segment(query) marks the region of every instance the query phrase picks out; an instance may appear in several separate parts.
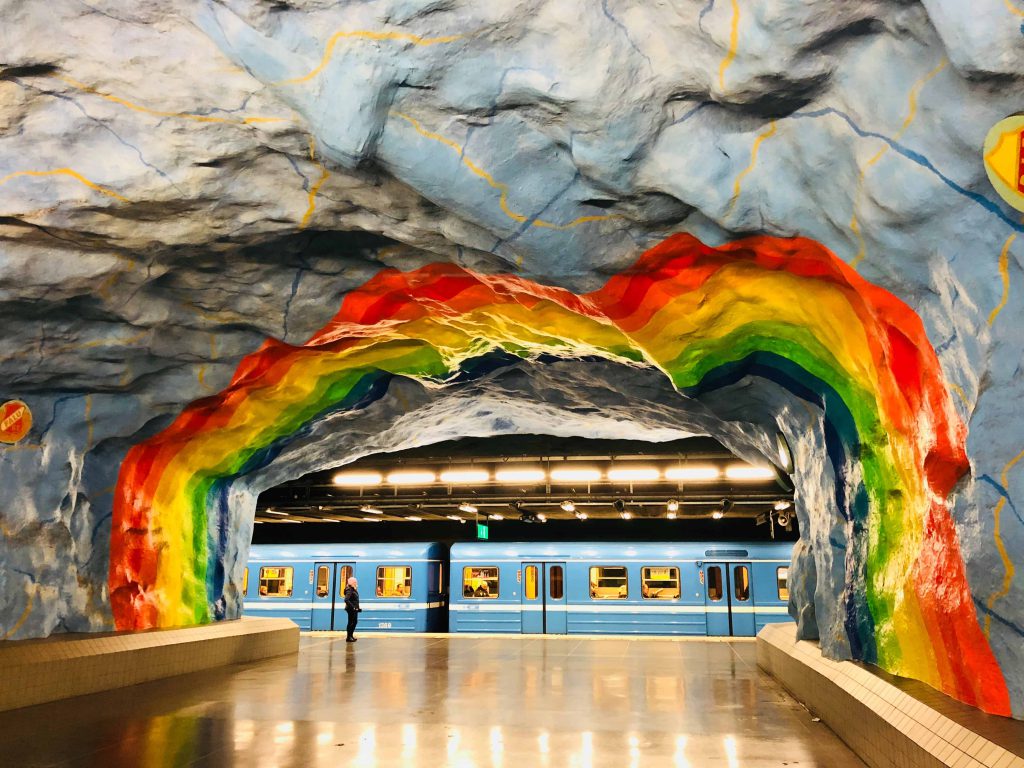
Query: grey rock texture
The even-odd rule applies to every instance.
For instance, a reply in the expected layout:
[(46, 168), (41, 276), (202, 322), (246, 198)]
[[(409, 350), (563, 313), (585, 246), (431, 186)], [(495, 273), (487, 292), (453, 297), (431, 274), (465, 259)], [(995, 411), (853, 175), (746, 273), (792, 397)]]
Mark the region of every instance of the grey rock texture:
[[(127, 448), (161, 429), (188, 403), (223, 388), (240, 358), (269, 336), (298, 344), (333, 315), (343, 295), (386, 265), (408, 268), (445, 259), (483, 271), (511, 271), (578, 291), (592, 289), (669, 234), (685, 230), (712, 244), (753, 232), (815, 238), (920, 313), (968, 426), (971, 471), (951, 499), (973, 595), (991, 623), (991, 643), (1010, 681), (1014, 713), (1024, 716), (1024, 581), (1012, 574), (1002, 598), (1007, 570), (996, 543), (995, 509), (1001, 510), (999, 539), (1019, 569), (1024, 551), (1019, 400), (1022, 396), (1021, 218), (988, 188), (979, 154), (987, 129), (1019, 109), (1024, 63), (1024, 8), (1018, 0), (744, 0), (531, 0), (207, 1), (0, 0), (0, 400), (16, 397), (29, 403), (36, 421), (28, 440), (0, 451), (0, 638), (110, 628), (106, 579), (111, 493)], [(551, 429), (665, 440), (688, 432), (713, 434), (741, 452), (768, 451), (776, 427), (805, 434), (797, 450), (799, 514), (832, 514), (816, 416), (762, 386), (755, 404), (734, 393), (731, 404), (684, 405), (641, 375), (620, 390), (599, 370), (572, 385), (573, 401), (608, 410), (605, 417), (575, 415), (543, 371), (512, 387), (493, 381), (403, 415), (389, 400), (359, 426), (364, 440), (332, 444), (317, 432), (235, 493), (238, 542), (248, 541), (248, 519), (259, 488), (376, 446), (399, 447), (431, 439), (421, 428), (428, 413), (460, 434), (495, 434), (536, 428), (538, 413)], [(812, 540), (801, 548), (795, 589), (805, 635), (831, 625), (838, 564), (814, 560)], [(846, 653), (840, 638), (821, 637), (832, 654)]]

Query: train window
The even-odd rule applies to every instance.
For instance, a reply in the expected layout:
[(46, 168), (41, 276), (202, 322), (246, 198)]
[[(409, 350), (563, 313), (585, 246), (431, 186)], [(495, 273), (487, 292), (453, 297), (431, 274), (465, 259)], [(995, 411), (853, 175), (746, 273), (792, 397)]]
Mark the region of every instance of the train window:
[(563, 567), (560, 565), (553, 565), (549, 567), (549, 595), (552, 600), (561, 600), (564, 593)]
[(390, 597), (407, 598), (411, 596), (411, 566), (378, 566), (377, 571), (376, 597)]
[(263, 597), (288, 597), (292, 595), (293, 587), (293, 567), (261, 567), (259, 575), (259, 595)]
[(779, 567), (777, 570), (777, 590), (779, 599), (789, 601), (788, 576), (789, 567)]
[(534, 600), (538, 598), (538, 566), (531, 565), (526, 567), (525, 572), (525, 597), (529, 600)]
[(243, 584), (243, 596), (247, 596), (248, 586), (249, 569), (247, 566), (244, 571)]
[(320, 598), (327, 597), (330, 591), (330, 575), (328, 566), (320, 566), (317, 568), (316, 587), (316, 596)]
[(352, 566), (348, 565), (340, 566), (338, 592), (338, 597), (344, 597), (344, 590), (347, 585), (349, 579), (354, 575)]
[(675, 567), (643, 567), (641, 571), (642, 579), (642, 597), (646, 599), (678, 599), (680, 595), (680, 588), (679, 569)]
[(713, 601), (718, 601), (722, 600), (724, 595), (722, 570), (720, 566), (709, 566), (707, 570), (707, 594), (709, 599)]
[(465, 567), (463, 581), (463, 598), (497, 598), (499, 594), (499, 569), (495, 567)]
[(627, 599), (628, 593), (627, 568), (620, 566), (592, 566), (589, 571), (590, 577), (590, 596), (594, 599)]
[(733, 575), (734, 595), (737, 601), (741, 602), (748, 601), (750, 597), (750, 590), (749, 571), (747, 566), (737, 565), (734, 569)]

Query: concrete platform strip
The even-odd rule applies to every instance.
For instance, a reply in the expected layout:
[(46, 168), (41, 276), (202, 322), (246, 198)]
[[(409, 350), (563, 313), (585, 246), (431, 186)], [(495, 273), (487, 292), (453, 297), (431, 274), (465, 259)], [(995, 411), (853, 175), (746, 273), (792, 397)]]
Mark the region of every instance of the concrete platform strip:
[(287, 619), (245, 618), (198, 627), (125, 633), (77, 634), (57, 635), (41, 640), (9, 641), (0, 644), (0, 711), (14, 709), (240, 663), (297, 653), (299, 644), (299, 628)]
[(900, 680), (852, 662), (838, 662), (824, 658), (815, 642), (797, 641), (794, 624), (768, 624), (757, 637), (757, 659), (760, 667), (771, 674), (799, 701), (820, 718), (871, 768), (940, 768), (1024, 768), (1024, 723), (982, 714), (920, 684)]

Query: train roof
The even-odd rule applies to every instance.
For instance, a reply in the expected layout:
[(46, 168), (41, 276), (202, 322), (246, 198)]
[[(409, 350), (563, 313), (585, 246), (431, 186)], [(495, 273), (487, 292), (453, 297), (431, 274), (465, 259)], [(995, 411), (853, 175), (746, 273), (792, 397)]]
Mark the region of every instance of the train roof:
[(451, 546), (451, 560), (460, 562), (487, 557), (493, 559), (549, 559), (586, 560), (602, 559), (619, 561), (642, 559), (675, 559), (708, 561), (742, 559), (771, 560), (790, 560), (793, 542), (509, 542), (462, 542)]
[(296, 560), (337, 559), (369, 557), (386, 560), (399, 558), (422, 559), (437, 559), (444, 551), (443, 545), (437, 542), (354, 543), (340, 542), (336, 543), (302, 544), (267, 544), (251, 545), (249, 559), (281, 559), (292, 558)]

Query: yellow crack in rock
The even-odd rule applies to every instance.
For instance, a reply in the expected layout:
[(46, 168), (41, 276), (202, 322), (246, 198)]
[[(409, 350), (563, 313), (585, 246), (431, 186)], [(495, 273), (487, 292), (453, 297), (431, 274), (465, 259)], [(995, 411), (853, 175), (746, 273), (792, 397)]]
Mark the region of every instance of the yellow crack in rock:
[[(919, 96), (924, 86), (947, 67), (950, 62), (944, 57), (937, 66), (916, 81), (908, 93), (908, 112), (900, 128), (891, 139), (897, 142), (905, 133), (917, 117)], [(856, 201), (859, 197), (864, 183), (867, 171), (881, 159), (890, 149), (890, 144), (884, 144), (882, 148), (874, 155), (859, 170), (856, 188), (852, 199)], [(858, 219), (855, 212), (851, 217), (850, 227), (856, 235), (859, 245), (859, 251), (850, 262), (850, 266), (856, 269), (866, 256), (866, 244), (861, 232)]]
[(729, 45), (727, 52), (720, 65), (719, 74), (719, 86), (721, 91), (725, 92), (726, 88), (725, 81), (726, 72), (736, 58), (738, 46), (740, 15), (740, 8), (738, 0), (731, 0), (732, 10)]
[(27, 604), (22, 614), (14, 625), (0, 637), (0, 640), (6, 640), (15, 634), (22, 626), (30, 615), (34, 603), (35, 591), (27, 592)]
[(39, 177), (65, 175), (74, 179), (92, 189), (122, 202), (130, 202), (127, 198), (108, 188), (92, 181), (73, 169), (65, 168), (43, 171), (36, 171), (24, 170), (10, 173), (0, 179), (0, 186), (18, 177)]
[(499, 205), (504, 214), (512, 220), (518, 223), (530, 222), (530, 226), (563, 231), (573, 228), (581, 224), (622, 218), (620, 214), (588, 215), (579, 217), (565, 224), (559, 224), (539, 219), (530, 220), (528, 217), (511, 209), (508, 202), (509, 185), (498, 181), (489, 173), (465, 155), (463, 148), (459, 144), (444, 136), (427, 130), (414, 117), (392, 110), (391, 114), (409, 123), (417, 133), (426, 138), (440, 143), (448, 147), (458, 154), (462, 163), (475, 175), (482, 179), (492, 188), (500, 192)]
[(766, 130), (759, 134), (752, 145), (750, 162), (746, 168), (738, 174), (734, 182), (733, 192), (727, 209), (724, 217), (727, 217), (733, 213), (738, 202), (742, 189), (742, 183), (746, 176), (750, 174), (754, 169), (757, 163), (759, 150), (764, 141), (776, 134), (777, 130), (777, 121), (772, 121)]
[(462, 39), (463, 35), (453, 35), (429, 38), (409, 33), (365, 30), (353, 30), (351, 31), (338, 31), (329, 38), (322, 57), (320, 63), (306, 74), (273, 83), (273, 85), (295, 85), (310, 81), (323, 71), (332, 58), (338, 42), (345, 39), (357, 39), (379, 41), (393, 41), (406, 42), (416, 46), (428, 46), (449, 43)]
[(81, 82), (62, 75), (56, 75), (57, 79), (75, 88), (100, 97), (134, 111), (159, 117), (183, 119), (206, 123), (213, 123), (237, 125), (245, 125), (285, 121), (288, 118), (259, 116), (240, 118), (233, 118), (199, 114), (193, 113), (156, 110), (98, 90)]
[(329, 177), (330, 173), (322, 163), (316, 159), (315, 143), (315, 139), (311, 136), (309, 140), (309, 148), (310, 160), (316, 163), (321, 172), (321, 174), (317, 181), (311, 185), (307, 195), (308, 201), (307, 209), (299, 224), (299, 229), (303, 229), (307, 227), (316, 208), (316, 197), (320, 189)]
[(998, 266), (1002, 282), (1002, 294), (1001, 299), (997, 306), (993, 309), (988, 318), (988, 325), (992, 326), (1000, 313), (1006, 305), (1008, 301), (1010, 290), (1009, 261), (1009, 253), (1011, 248), (1017, 237), (1017, 233), (1012, 233), (1005, 242), (1000, 255)]
[[(1001, 534), (1001, 513), (1006, 503), (1006, 496), (1000, 496), (993, 513), (994, 524), (993, 537), (999, 554), (1004, 566), (1004, 576), (1000, 589), (993, 593), (987, 601), (988, 612), (985, 617), (984, 632), (986, 637), (990, 637), (991, 616), (995, 603), (1009, 593), (1015, 574), (1015, 566), (1008, 553)], [(1024, 457), (1024, 451), (1021, 451), (1005, 465), (1001, 473), (1000, 482), (1004, 490), (1008, 495), (1008, 473), (1020, 459)]]
[(1013, 4), (1012, 0), (1004, 0), (1004, 4), (1009, 11), (1011, 13), (1018, 16), (1024, 17), (1024, 10), (1018, 8)]
[(969, 414), (971, 410), (971, 406), (968, 398), (964, 390), (957, 384), (951, 382), (950, 388), (960, 399), (963, 404), (966, 411)]

